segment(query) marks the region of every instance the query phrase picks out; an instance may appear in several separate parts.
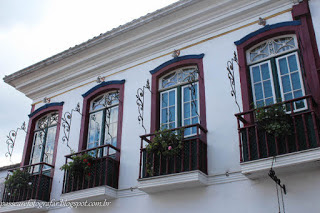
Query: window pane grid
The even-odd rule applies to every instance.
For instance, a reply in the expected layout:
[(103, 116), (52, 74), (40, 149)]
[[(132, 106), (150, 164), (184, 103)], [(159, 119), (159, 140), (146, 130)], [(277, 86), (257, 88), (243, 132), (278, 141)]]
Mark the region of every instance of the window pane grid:
[[(304, 91), (302, 79), (301, 72), (299, 68), (300, 66), (298, 60), (297, 53), (291, 53), (293, 54), (289, 54), (282, 57), (277, 58), (277, 61), (278, 73), (280, 77), (280, 84), (282, 97), (285, 101), (288, 100), (295, 99), (304, 96)], [(293, 108), (294, 111), (301, 110), (305, 109), (307, 105), (305, 100), (300, 100), (302, 101), (296, 101), (294, 104)], [(287, 107), (287, 111), (290, 111), (290, 107)]]
[[(183, 110), (182, 118), (183, 116), (182, 122), (183, 120), (183, 126), (199, 123), (199, 119), (198, 98), (198, 83), (195, 83), (193, 86), (189, 85), (183, 87), (182, 90), (183, 95), (182, 96), (183, 107), (182, 112)], [(196, 127), (186, 128), (184, 133), (186, 137), (187, 136), (195, 135), (197, 130), (197, 128)]]
[(254, 102), (256, 107), (260, 107), (272, 104), (274, 103), (274, 93), (273, 82), (270, 65), (270, 62), (264, 62), (250, 67), (251, 74), (251, 78), (253, 89)]
[(177, 89), (173, 89), (168, 91), (162, 92), (160, 94), (161, 101), (160, 106), (161, 106), (160, 113), (160, 125), (161, 129), (171, 129), (176, 127), (177, 116), (176, 107), (176, 100), (177, 96), (176, 93)]

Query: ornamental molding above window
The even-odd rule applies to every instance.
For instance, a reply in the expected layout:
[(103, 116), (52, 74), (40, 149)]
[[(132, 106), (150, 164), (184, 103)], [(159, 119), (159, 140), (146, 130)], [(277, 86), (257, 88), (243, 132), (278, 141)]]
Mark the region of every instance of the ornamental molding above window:
[(266, 40), (251, 48), (247, 51), (247, 64), (251, 64), (279, 55), (293, 50), (298, 49), (298, 47), (297, 40), (295, 35), (282, 35), (284, 36), (275, 37), (271, 39)]

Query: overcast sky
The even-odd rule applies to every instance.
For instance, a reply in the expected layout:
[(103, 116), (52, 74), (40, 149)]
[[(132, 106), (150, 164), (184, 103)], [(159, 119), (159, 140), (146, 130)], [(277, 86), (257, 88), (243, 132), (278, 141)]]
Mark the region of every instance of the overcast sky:
[(1, 102), (0, 107), (0, 166), (2, 166), (20, 162), (24, 143), (25, 133), (20, 131), (16, 142), (11, 161), (4, 156), (7, 151), (6, 139), (10, 130), (18, 128), (25, 121), (28, 125), (28, 118), (27, 116), (30, 112), (32, 101), (23, 94), (3, 82), (3, 77), (13, 73), (85, 41), (112, 29), (177, 1), (178, 0), (156, 0), (154, 1), (146, 0), (51, 0), (0, 0), (0, 98)]

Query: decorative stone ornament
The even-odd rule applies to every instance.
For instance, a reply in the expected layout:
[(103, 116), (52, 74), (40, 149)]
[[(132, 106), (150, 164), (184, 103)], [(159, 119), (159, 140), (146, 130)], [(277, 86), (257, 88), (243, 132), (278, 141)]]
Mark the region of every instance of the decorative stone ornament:
[(43, 103), (47, 103), (46, 104), (51, 102), (51, 99), (46, 97), (43, 99)]
[(105, 81), (105, 77), (98, 76), (96, 82), (99, 83), (104, 82)]
[(172, 57), (176, 58), (179, 57), (180, 53), (180, 50), (174, 50), (172, 54)]
[(259, 16), (258, 24), (264, 26), (266, 25), (266, 20), (260, 17)]

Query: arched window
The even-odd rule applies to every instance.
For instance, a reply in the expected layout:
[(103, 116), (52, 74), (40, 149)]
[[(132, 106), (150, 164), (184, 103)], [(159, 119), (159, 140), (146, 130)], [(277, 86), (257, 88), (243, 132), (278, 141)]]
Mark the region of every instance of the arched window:
[(90, 105), (89, 116), (88, 138), (87, 141), (87, 149), (93, 148), (102, 145), (106, 144), (110, 144), (117, 147), (117, 131), (118, 127), (119, 95), (119, 90), (114, 90), (116, 91), (111, 91), (100, 95), (91, 101)]
[[(160, 110), (160, 127), (164, 129), (170, 129), (175, 128), (179, 126), (187, 126), (187, 125), (199, 123), (199, 112), (198, 75), (198, 71), (196, 66), (186, 66), (172, 71), (159, 79)], [(192, 127), (192, 129), (188, 128), (185, 131), (185, 136), (196, 134), (196, 127)]]
[(51, 113), (49, 113), (41, 117), (36, 123), (33, 135), (34, 135), (33, 138), (32, 149), (30, 157), (30, 165), (42, 162), (44, 162), (51, 165), (53, 162), (53, 156), (55, 144), (57, 128), (58, 120), (58, 113), (59, 112), (55, 111)]
[[(258, 107), (274, 104), (274, 103), (299, 98), (305, 95), (305, 90), (302, 75), (302, 70), (300, 65), (297, 40), (295, 35), (283, 35), (285, 36), (276, 37), (264, 41), (254, 46), (247, 51), (247, 63), (249, 67), (252, 92), (253, 101), (255, 106)], [(305, 109), (307, 105), (305, 100), (294, 102), (294, 111)]]
[[(204, 87), (204, 80), (203, 65), (202, 61), (204, 54), (198, 55), (188, 55), (175, 58), (160, 65), (150, 72), (152, 75), (152, 97), (151, 120), (151, 133), (153, 133), (157, 130), (162, 128), (170, 129), (198, 123), (206, 128), (205, 92)], [(193, 136), (196, 132), (196, 127), (195, 127), (185, 129), (185, 136)]]
[[(124, 86), (125, 80), (117, 80), (113, 81), (103, 82), (89, 90), (85, 94), (81, 95), (84, 97), (83, 104), (83, 118), (81, 124), (81, 131), (80, 136), (79, 151), (90, 149), (95, 147), (104, 145), (109, 144), (120, 149), (121, 143), (122, 117), (123, 106)], [(105, 155), (106, 150), (105, 148), (104, 153), (98, 153), (101, 155)], [(115, 150), (110, 149), (109, 155)]]
[[(21, 165), (24, 166), (43, 162), (54, 166), (55, 162), (56, 154), (58, 143), (59, 136), (60, 124), (62, 113), (62, 109), (64, 102), (57, 102), (53, 103), (47, 104), (39, 108), (33, 112), (29, 115), (30, 119), (29, 122), (27, 135)], [(38, 170), (40, 166), (35, 166), (34, 171)], [(44, 169), (48, 168), (47, 166), (43, 166)]]

